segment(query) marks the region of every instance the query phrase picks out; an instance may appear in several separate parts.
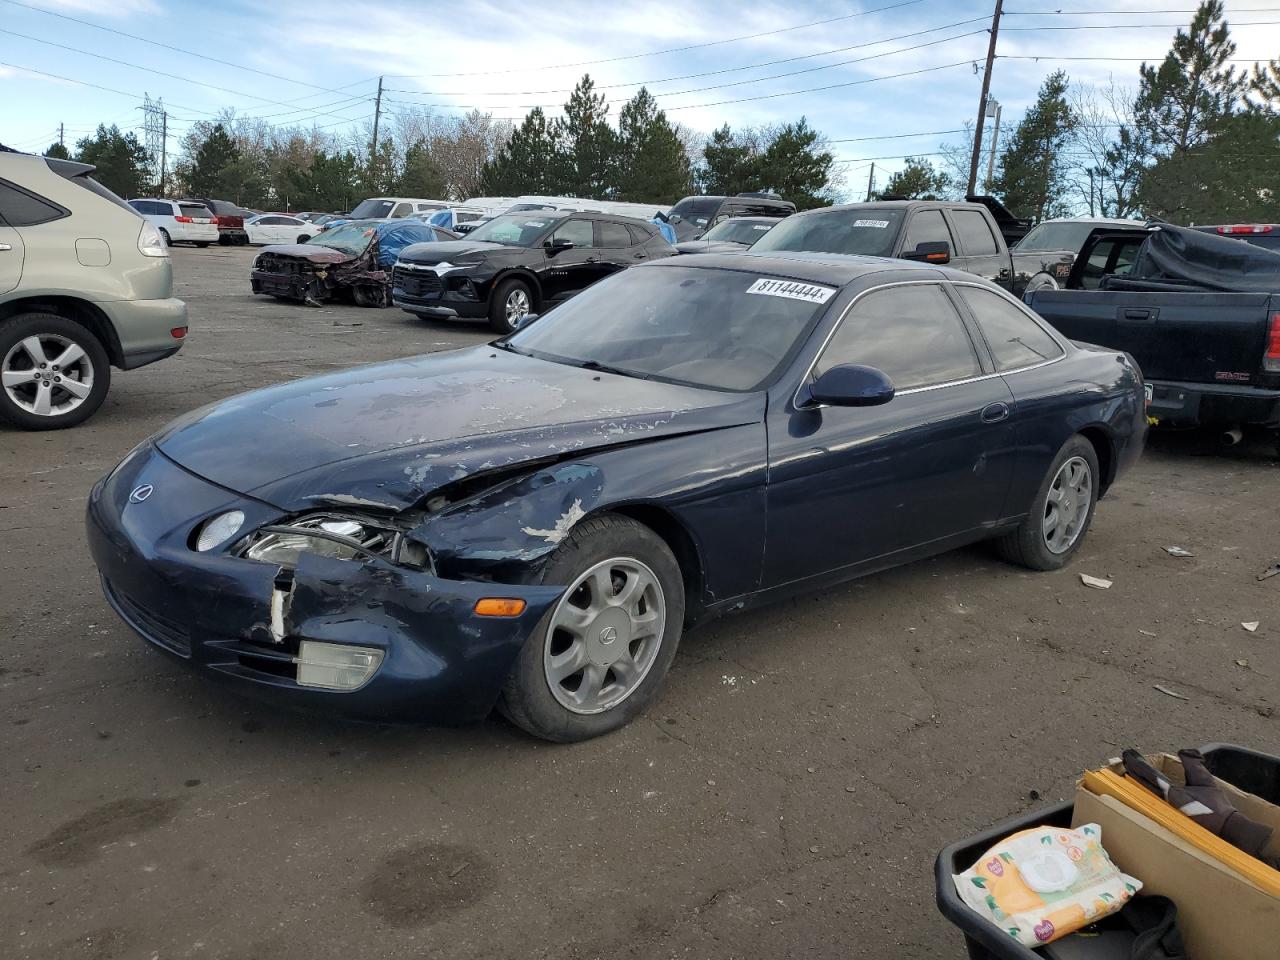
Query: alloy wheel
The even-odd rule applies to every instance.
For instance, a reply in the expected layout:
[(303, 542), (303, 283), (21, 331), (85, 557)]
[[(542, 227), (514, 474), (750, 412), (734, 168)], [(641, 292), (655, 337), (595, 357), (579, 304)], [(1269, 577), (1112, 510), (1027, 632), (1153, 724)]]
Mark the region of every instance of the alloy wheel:
[(606, 560), (589, 568), (571, 584), (553, 613), (544, 641), (544, 673), (551, 692), (559, 704), (575, 714), (598, 714), (617, 706), (638, 688), (653, 665), (662, 642), (665, 625), (666, 604), (662, 588), (653, 570), (638, 560), (624, 557)]
[(508, 295), (505, 305), (505, 315), (509, 325), (514, 326), (530, 312), (530, 301), (528, 293), (523, 289), (516, 287)]
[(1042, 524), (1042, 534), (1047, 547), (1053, 554), (1061, 554), (1070, 549), (1080, 537), (1091, 506), (1093, 481), (1092, 471), (1087, 461), (1079, 456), (1068, 459), (1062, 464), (1049, 487)]
[(11, 401), (21, 409), (38, 416), (53, 417), (66, 414), (78, 408), (91, 394), (94, 382), (94, 370), (92, 362), (82, 347), (69, 338), (56, 334), (46, 333), (29, 336), (16, 343), (6, 354), (0, 367), (0, 383)]

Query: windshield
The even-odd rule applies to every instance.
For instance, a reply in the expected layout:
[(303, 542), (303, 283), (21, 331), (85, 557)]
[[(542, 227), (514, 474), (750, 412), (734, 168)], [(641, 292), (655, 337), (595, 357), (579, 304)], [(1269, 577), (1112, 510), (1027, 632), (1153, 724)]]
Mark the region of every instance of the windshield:
[(375, 225), (366, 223), (350, 222), (325, 231), (319, 234), (310, 241), (314, 245), (324, 246), (357, 256), (365, 252), (376, 233)]
[(849, 210), (832, 210), (788, 217), (767, 233), (752, 247), (752, 251), (794, 251), (887, 257), (891, 255), (904, 215), (901, 209), (858, 208)]
[(764, 388), (799, 349), (836, 288), (766, 276), (753, 271), (680, 267), (627, 269), (593, 285), (509, 338), (507, 342), (516, 351), (553, 361), (578, 365), (610, 367), (629, 375), (728, 391), (749, 391)]
[(387, 199), (375, 199), (364, 200), (354, 208), (350, 215), (352, 219), (373, 218), (388, 218), (394, 206), (394, 201)]
[(1042, 223), (1031, 230), (1014, 248), (1021, 252), (1054, 251), (1064, 251), (1079, 252), (1089, 234), (1098, 224), (1087, 222), (1076, 222)]
[(748, 245), (753, 244), (772, 228), (776, 223), (765, 223), (731, 219), (722, 222), (706, 232), (700, 239), (710, 241), (724, 241), (740, 243)]
[(502, 215), (491, 220), (478, 227), (468, 235), (468, 239), (514, 246), (527, 247), (534, 245), (550, 226), (558, 222), (560, 218), (555, 218), (525, 213)]

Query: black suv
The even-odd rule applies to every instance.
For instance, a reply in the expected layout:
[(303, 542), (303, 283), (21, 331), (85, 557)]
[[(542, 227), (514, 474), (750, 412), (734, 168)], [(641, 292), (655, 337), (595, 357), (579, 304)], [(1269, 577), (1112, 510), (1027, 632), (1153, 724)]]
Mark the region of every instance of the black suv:
[(796, 205), (774, 194), (762, 193), (741, 193), (734, 196), (691, 196), (683, 198), (672, 208), (667, 216), (679, 243), (697, 239), (713, 226), (729, 218), (746, 216), (784, 218), (796, 212)]
[(676, 254), (652, 223), (604, 214), (560, 210), (508, 213), (483, 223), (463, 240), (414, 244), (402, 250), (393, 270), (392, 303), (423, 318), (487, 318), (495, 332), (512, 332), (528, 314), (542, 311), (612, 273), (638, 263)]

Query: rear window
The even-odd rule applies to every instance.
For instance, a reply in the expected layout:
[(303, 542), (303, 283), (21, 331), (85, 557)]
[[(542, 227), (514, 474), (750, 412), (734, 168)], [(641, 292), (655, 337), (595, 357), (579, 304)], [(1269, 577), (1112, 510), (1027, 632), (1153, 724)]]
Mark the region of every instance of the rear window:
[(182, 215), (193, 218), (200, 218), (211, 219), (214, 215), (207, 207), (201, 204), (184, 204), (179, 204), (180, 210)]
[(786, 218), (753, 245), (752, 252), (787, 251), (879, 256), (891, 256), (905, 214), (901, 208), (856, 208), (847, 210), (834, 210), (796, 215)]
[(386, 199), (367, 199), (356, 206), (350, 215), (351, 219), (378, 218), (387, 218), (394, 204), (392, 200)]

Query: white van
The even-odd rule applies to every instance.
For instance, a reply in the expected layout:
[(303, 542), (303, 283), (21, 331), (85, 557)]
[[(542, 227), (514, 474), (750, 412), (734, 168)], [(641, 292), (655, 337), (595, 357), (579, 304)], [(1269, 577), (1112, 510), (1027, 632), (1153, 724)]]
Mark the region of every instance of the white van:
[(204, 204), (160, 199), (135, 199), (127, 202), (149, 222), (158, 228), (167, 245), (183, 242), (188, 242), (202, 248), (218, 242), (219, 234), (215, 215)]
[(449, 201), (418, 198), (388, 197), (368, 198), (358, 204), (345, 219), (351, 220), (360, 219), (396, 219), (422, 213), (428, 213), (449, 207)]
[(429, 224), (453, 231), (457, 231), (459, 226), (465, 224), (470, 224), (474, 225), (481, 221), (496, 216), (499, 211), (470, 206), (451, 206), (422, 217)]

